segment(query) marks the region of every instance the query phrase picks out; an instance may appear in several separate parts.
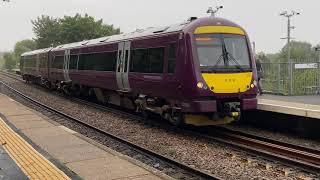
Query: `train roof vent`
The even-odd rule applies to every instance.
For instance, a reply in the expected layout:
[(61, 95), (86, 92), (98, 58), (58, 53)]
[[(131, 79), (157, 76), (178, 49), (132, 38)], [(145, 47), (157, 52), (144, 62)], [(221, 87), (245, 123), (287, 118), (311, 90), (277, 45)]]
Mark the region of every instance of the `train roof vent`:
[(144, 29), (136, 29), (135, 33), (136, 32), (141, 33), (145, 31)]
[(199, 18), (195, 17), (191, 17), (187, 20), (190, 22), (195, 20)]
[(80, 44), (85, 45), (89, 43), (89, 41), (86, 41)]
[(110, 38), (106, 38), (99, 41), (100, 42), (105, 42)]
[(186, 25), (190, 23), (190, 21), (185, 21), (187, 22), (183, 22), (180, 24), (181, 26)]
[(154, 30), (153, 33), (160, 33), (165, 31), (170, 28), (168, 27), (170, 26), (165, 26), (167, 27), (161, 27)]

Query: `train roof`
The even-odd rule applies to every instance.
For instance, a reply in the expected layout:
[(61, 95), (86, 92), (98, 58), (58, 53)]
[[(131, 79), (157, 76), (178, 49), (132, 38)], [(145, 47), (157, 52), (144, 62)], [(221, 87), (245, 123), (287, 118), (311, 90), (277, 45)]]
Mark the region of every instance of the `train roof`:
[(58, 51), (68, 49), (83, 47), (104, 44), (111, 42), (115, 42), (123, 40), (132, 39), (142, 37), (172, 33), (176, 32), (187, 31), (197, 26), (204, 25), (208, 24), (209, 22), (217, 25), (221, 25), (234, 26), (239, 27), (238, 25), (228, 20), (221, 18), (204, 17), (204, 18), (195, 19), (176, 24), (171, 25), (167, 26), (155, 27), (151, 27), (144, 29), (138, 29), (133, 32), (115, 35), (98, 38), (97, 39), (85, 40), (78, 42), (71, 43), (67, 44), (59, 45), (55, 47), (47, 48), (33, 51), (22, 54), (22, 56), (38, 54), (39, 53), (44, 53), (50, 51)]
[(36, 50), (23, 53), (21, 56), (28, 56), (33, 55), (40, 54), (48, 52), (54, 48), (52, 47), (48, 47), (50, 48), (38, 49)]
[(68, 44), (60, 45), (52, 49), (54, 51), (73, 48), (77, 47), (94, 45), (103, 44), (110, 42), (114, 42), (123, 40), (149, 36), (153, 35), (170, 33), (182, 31), (184, 27), (190, 23), (189, 21), (178, 24), (171, 25), (169, 26), (155, 27), (151, 27), (144, 29), (138, 29), (135, 31), (128, 33), (121, 34), (103, 37), (95, 39), (87, 40), (85, 40), (78, 42)]

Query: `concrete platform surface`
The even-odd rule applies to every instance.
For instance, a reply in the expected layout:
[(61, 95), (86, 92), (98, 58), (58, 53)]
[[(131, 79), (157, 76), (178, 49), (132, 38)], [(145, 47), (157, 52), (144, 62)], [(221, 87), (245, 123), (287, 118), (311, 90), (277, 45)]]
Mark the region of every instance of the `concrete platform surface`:
[(133, 159), (127, 156), (121, 154), (99, 144), (65, 127), (60, 125), (35, 111), (28, 108), (0, 93), (0, 114), (7, 124), (25, 139), (40, 152), (44, 152), (48, 154), (43, 156), (51, 160), (55, 160), (58, 167), (68, 174), (69, 178), (73, 171), (78, 176), (85, 179), (134, 179), (144, 180), (172, 179), (155, 169)]
[(258, 109), (268, 111), (299, 116), (320, 119), (320, 96), (288, 96), (266, 95), (261, 95), (263, 96), (258, 96)]

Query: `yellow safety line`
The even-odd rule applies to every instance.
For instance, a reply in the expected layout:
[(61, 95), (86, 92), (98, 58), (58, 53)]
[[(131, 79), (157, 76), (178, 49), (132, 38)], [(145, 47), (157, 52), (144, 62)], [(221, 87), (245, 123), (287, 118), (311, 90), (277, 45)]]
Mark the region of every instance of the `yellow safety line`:
[(70, 179), (66, 174), (59, 169), (48, 160), (39, 153), (29, 144), (9, 127), (0, 117), (0, 142), (9, 155), (21, 169), (25, 173), (28, 178), (33, 179), (50, 179), (54, 180), (58, 179), (65, 180)]

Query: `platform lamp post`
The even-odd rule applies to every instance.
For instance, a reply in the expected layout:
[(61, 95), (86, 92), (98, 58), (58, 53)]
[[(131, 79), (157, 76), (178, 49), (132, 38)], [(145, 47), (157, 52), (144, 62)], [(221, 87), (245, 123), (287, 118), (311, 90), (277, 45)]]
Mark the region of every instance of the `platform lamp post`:
[(318, 71), (318, 89), (317, 93), (319, 96), (320, 92), (320, 46), (319, 44), (316, 48), (315, 46), (315, 51), (318, 52), (318, 57), (319, 55), (318, 59), (318, 63), (317, 65)]
[(289, 95), (292, 95), (293, 93), (293, 69), (292, 65), (293, 65), (291, 57), (291, 52), (290, 43), (292, 38), (291, 35), (291, 29), (293, 29), (296, 27), (292, 26), (291, 25), (291, 19), (289, 19), (295, 15), (300, 15), (300, 13), (292, 10), (291, 13), (289, 13), (286, 11), (285, 11), (281, 13), (280, 12), (280, 16), (283, 16), (287, 18), (287, 37), (280, 39), (287, 39), (287, 49), (288, 53), (287, 57), (288, 59), (288, 63), (289, 81)]

